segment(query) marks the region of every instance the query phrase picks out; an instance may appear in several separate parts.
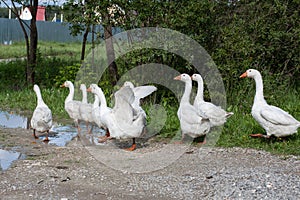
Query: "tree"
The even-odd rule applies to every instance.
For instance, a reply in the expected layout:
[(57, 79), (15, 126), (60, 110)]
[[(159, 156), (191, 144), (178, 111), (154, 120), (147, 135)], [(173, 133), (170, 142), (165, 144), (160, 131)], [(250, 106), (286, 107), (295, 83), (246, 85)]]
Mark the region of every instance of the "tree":
[[(163, 27), (175, 30), (187, 35), (194, 39), (207, 50), (214, 60), (223, 76), (226, 88), (232, 90), (232, 88), (239, 87), (236, 83), (240, 73), (247, 68), (252, 67), (267, 73), (274, 73), (277, 77), (274, 83), (281, 81), (290, 82), (299, 82), (299, 73), (300, 69), (299, 64), (299, 43), (300, 31), (298, 22), (300, 6), (299, 1), (287, 1), (281, 2), (272, 0), (260, 1), (244, 1), (232, 0), (234, 1), (222, 0), (217, 1), (205, 0), (200, 1), (196, 0), (185, 1), (183, 0), (147, 0), (143, 1), (135, 0), (128, 1), (122, 0), (101, 1), (101, 4), (90, 8), (100, 13), (101, 21), (105, 28), (105, 38), (109, 38), (110, 34), (110, 25), (115, 26), (119, 26), (126, 30), (142, 27)], [(160, 52), (153, 50), (143, 50), (131, 53), (124, 57), (124, 61), (120, 62), (120, 66), (132, 66), (149, 62), (159, 62), (173, 67), (177, 70), (192, 73), (194, 69), (175, 56), (164, 52)], [(117, 17), (112, 18), (107, 11), (112, 5), (118, 5), (124, 12), (119, 12), (119, 16), (123, 14), (122, 23), (114, 23), (113, 21)], [(110, 67), (112, 75), (114, 72), (114, 67)], [(112, 56), (111, 60), (115, 60)]]
[(71, 0), (65, 3), (64, 4), (63, 9), (65, 16), (66, 21), (67, 21), (71, 24), (70, 28), (72, 36), (76, 36), (83, 33), (82, 46), (81, 57), (81, 61), (83, 61), (85, 57), (85, 52), (88, 35), (91, 29), (91, 26), (97, 22), (98, 21), (97, 16), (93, 9), (96, 5), (96, 1), (88, 1), (88, 2)]
[[(83, 33), (81, 57), (82, 62), (85, 56), (85, 49), (87, 38), (92, 26), (99, 24), (103, 25), (104, 31), (103, 35), (106, 42), (106, 47), (107, 57), (108, 63), (110, 63), (108, 67), (112, 86), (116, 84), (118, 79), (119, 79), (118, 70), (115, 60), (115, 56), (114, 49), (111, 37), (113, 36), (112, 30), (113, 26), (118, 25), (118, 20), (124, 13), (121, 8), (117, 5), (108, 0), (102, 1), (99, 5), (99, 1), (92, 0), (81, 2), (71, 0), (64, 4), (64, 8), (66, 19), (68, 22), (72, 24), (70, 28), (73, 35), (77, 35)], [(102, 35), (101, 33), (97, 35)]]
[[(36, 24), (36, 16), (38, 5), (38, 0), (30, 0), (26, 1), (18, 0), (11, 0), (11, 3), (13, 7), (12, 12), (16, 15), (19, 22), (24, 35), (26, 46), (27, 63), (25, 73), (27, 84), (34, 84), (34, 71), (35, 67), (37, 64), (36, 62), (37, 56), (38, 34)], [(29, 27), (20, 17), (20, 14), (18, 14), (17, 8), (15, 4), (16, 3), (23, 5), (23, 6), (28, 5), (32, 16), (32, 20), (31, 18), (30, 23)], [(3, 0), (0, 0), (10, 9), (11, 9), (7, 2)], [(29, 37), (25, 27), (29, 28), (30, 32)]]

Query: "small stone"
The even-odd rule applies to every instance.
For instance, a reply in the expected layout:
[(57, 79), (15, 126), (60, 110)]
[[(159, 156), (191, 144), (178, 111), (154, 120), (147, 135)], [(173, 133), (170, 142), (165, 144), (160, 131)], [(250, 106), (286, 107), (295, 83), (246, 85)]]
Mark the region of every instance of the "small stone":
[(271, 183), (267, 183), (266, 186), (268, 188), (272, 188), (272, 184)]

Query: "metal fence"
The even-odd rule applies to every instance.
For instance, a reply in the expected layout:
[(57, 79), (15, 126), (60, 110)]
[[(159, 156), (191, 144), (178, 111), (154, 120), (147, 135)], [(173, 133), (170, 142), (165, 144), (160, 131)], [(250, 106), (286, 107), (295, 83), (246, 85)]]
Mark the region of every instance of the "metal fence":
[[(70, 34), (69, 25), (71, 24), (46, 21), (37, 21), (38, 38), (40, 41), (44, 41), (67, 42), (74, 42), (82, 40), (82, 34), (75, 37)], [(14, 19), (0, 18), (0, 44), (10, 44), (17, 41), (24, 41), (24, 35), (18, 20)], [(96, 26), (94, 31), (99, 33), (103, 33), (103, 27), (100, 25)], [(113, 35), (121, 31), (118, 27), (113, 29)], [(90, 33), (88, 36), (88, 41), (92, 41), (92, 36)], [(31, 21), (24, 21), (29, 25)], [(30, 30), (26, 27), (27, 34)]]

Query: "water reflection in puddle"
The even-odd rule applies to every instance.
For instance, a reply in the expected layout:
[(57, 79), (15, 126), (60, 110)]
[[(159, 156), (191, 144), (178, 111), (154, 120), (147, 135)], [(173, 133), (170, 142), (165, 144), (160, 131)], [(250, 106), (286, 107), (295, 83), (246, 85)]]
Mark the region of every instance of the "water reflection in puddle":
[(95, 127), (94, 126), (93, 131), (91, 134), (85, 133), (80, 134), (81, 142), (84, 143), (82, 144), (87, 146), (96, 145), (104, 145), (104, 143), (99, 143), (98, 141), (100, 136), (104, 136), (105, 134), (105, 130), (97, 127)]
[[(66, 125), (56, 125), (51, 129), (50, 138), (49, 136), (50, 141), (49, 144), (51, 144), (59, 146), (66, 146), (66, 144), (70, 141), (77, 135), (77, 131), (74, 127)], [(29, 128), (30, 118), (25, 116), (20, 115), (13, 112), (1, 111), (0, 112), (0, 126), (7, 128), (22, 128), (27, 129)], [(44, 136), (40, 138), (44, 139)]]
[[(48, 144), (58, 146), (66, 146), (73, 138), (77, 136), (77, 128), (71, 125), (60, 125), (56, 124), (50, 129), (49, 140), (50, 140)], [(21, 128), (28, 129), (30, 122), (30, 117), (23, 116), (15, 113), (14, 112), (0, 111), (0, 127), (11, 128)], [(0, 149), (0, 171), (7, 170), (11, 165), (15, 161), (19, 159), (24, 159), (26, 155), (13, 150), (7, 151), (9, 150)], [(84, 140), (84, 145), (101, 145), (98, 142), (98, 137), (105, 134), (104, 130), (96, 127), (93, 128), (93, 134), (87, 134), (87, 130), (85, 125), (81, 124), (82, 132), (81, 130), (80, 138)], [(45, 134), (37, 133), (37, 136), (42, 135), (38, 138), (41, 140), (45, 139)]]
[[(74, 126), (70, 125), (60, 125), (56, 124), (50, 129), (49, 140), (50, 140), (48, 144), (59, 146), (66, 146), (73, 138), (77, 136), (77, 130)], [(0, 112), (0, 126), (7, 128), (21, 128), (28, 129), (29, 127), (30, 122), (30, 118), (25, 116), (20, 115), (13, 112), (1, 111)], [(89, 145), (99, 145), (98, 141), (98, 137), (105, 135), (104, 130), (94, 126), (93, 130), (93, 134), (86, 134), (87, 130), (84, 124), (81, 124), (82, 131), (80, 137), (84, 137), (85, 141), (84, 144)], [(45, 139), (45, 134), (36, 133), (38, 134), (36, 135), (43, 135), (39, 137), (41, 140)]]
[(8, 128), (28, 128), (29, 121), (28, 117), (22, 116), (14, 113), (10, 113), (5, 111), (0, 111), (0, 126)]
[[(49, 139), (52, 140), (48, 143), (53, 144), (54, 144), (58, 146), (65, 146), (72, 138), (76, 136), (77, 132), (77, 130), (71, 126), (65, 125), (56, 125), (50, 130), (54, 133), (51, 133)], [(28, 129), (29, 127), (30, 122), (30, 118), (25, 116), (20, 115), (13, 112), (1, 111), (0, 112), (0, 126), (7, 128), (21, 128)]]
[[(49, 140), (50, 140), (48, 144), (52, 144), (58, 146), (66, 146), (68, 142), (70, 142), (76, 135), (77, 137), (77, 130), (75, 127), (60, 125), (52, 127), (52, 128), (49, 135)], [(43, 139), (45, 139), (45, 137), (40, 138)]]
[(24, 159), (25, 157), (25, 155), (21, 153), (13, 151), (9, 151), (1, 149), (0, 150), (0, 166), (1, 170), (6, 170), (10, 167), (14, 160), (15, 161), (19, 159)]

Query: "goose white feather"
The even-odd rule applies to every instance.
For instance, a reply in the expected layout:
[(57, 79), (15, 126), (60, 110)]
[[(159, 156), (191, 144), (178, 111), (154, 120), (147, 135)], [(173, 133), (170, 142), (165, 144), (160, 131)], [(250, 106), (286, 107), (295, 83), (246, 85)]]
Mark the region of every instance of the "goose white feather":
[(52, 113), (48, 106), (44, 103), (41, 93), (40, 88), (39, 89), (38, 85), (34, 85), (34, 90), (36, 94), (37, 98), (37, 105), (33, 113), (31, 120), (31, 127), (33, 130), (33, 134), (35, 138), (36, 136), (36, 135), (35, 131), (42, 132), (47, 132), (47, 137), (46, 135), (45, 141), (48, 141), (49, 130), (51, 129), (52, 125)]
[(129, 81), (125, 81), (123, 85), (125, 88), (126, 86), (130, 87), (133, 91), (135, 98), (133, 104), (132, 102), (132, 106), (134, 110), (134, 115), (137, 116), (138, 116), (138, 113), (142, 113), (146, 120), (146, 114), (142, 107), (140, 105), (140, 101), (141, 99), (146, 97), (153, 93), (153, 92), (157, 90), (158, 89), (154, 86), (142, 86), (134, 87), (133, 83)]
[(179, 108), (177, 114), (180, 121), (180, 125), (183, 137), (186, 134), (194, 138), (199, 136), (206, 135), (210, 130), (210, 123), (208, 118), (200, 113), (196, 109), (190, 102), (190, 96), (192, 88), (192, 82), (191, 77), (187, 74), (182, 74), (174, 78), (174, 80), (179, 80), (185, 82), (185, 88), (184, 93), (181, 99)]
[[(97, 95), (100, 101), (100, 119), (104, 126), (108, 128), (110, 135), (110, 137), (118, 139), (123, 138), (132, 138), (134, 139), (140, 136), (145, 126), (144, 120), (144, 116), (141, 114), (134, 119), (134, 112), (131, 104), (132, 104), (135, 98), (132, 89), (129, 87), (123, 87), (114, 94), (115, 100), (115, 104), (113, 108), (109, 108), (108, 106), (102, 89), (95, 84), (91, 84), (89, 90), (93, 93)], [(130, 150), (134, 150), (136, 146), (133, 140), (133, 144)]]
[(94, 119), (92, 113), (93, 104), (88, 103), (87, 98), (87, 91), (85, 84), (81, 84), (80, 87), (80, 89), (82, 92), (83, 97), (79, 109), (81, 120), (85, 121), (86, 122), (87, 130), (88, 128), (88, 133), (90, 133), (92, 129), (89, 129), (88, 126), (89, 123), (94, 123)]
[(94, 94), (94, 100), (95, 98), (92, 109), (92, 114), (94, 122), (99, 128), (102, 128), (107, 129), (103, 123), (102, 124), (101, 117), (101, 110), (99, 105), (100, 101), (98, 95)]
[(267, 134), (266, 138), (272, 135), (278, 137), (282, 137), (294, 134), (300, 126), (300, 122), (291, 115), (285, 111), (277, 107), (268, 104), (265, 100), (263, 94), (263, 81), (260, 72), (254, 69), (249, 69), (239, 77), (242, 78), (249, 77), (254, 79), (256, 84), (256, 92), (252, 109), (251, 113), (253, 117), (265, 130)]
[(74, 96), (74, 86), (72, 82), (70, 81), (65, 81), (63, 85), (61, 85), (61, 87), (65, 87), (69, 88), (69, 93), (65, 100), (64, 105), (64, 107), (70, 118), (74, 120), (76, 127), (77, 125), (78, 131), (79, 133), (80, 131), (80, 127), (79, 125), (81, 117), (80, 112), (80, 108), (81, 102), (79, 101), (73, 100)]
[(212, 127), (215, 126), (219, 126), (223, 125), (230, 116), (234, 114), (231, 112), (227, 112), (224, 110), (219, 106), (217, 106), (210, 102), (206, 102), (204, 101), (203, 92), (204, 88), (203, 84), (203, 80), (200, 74), (193, 74), (192, 76), (192, 80), (196, 81), (198, 85), (197, 93), (194, 102), (194, 106), (198, 111), (202, 113), (209, 118)]

